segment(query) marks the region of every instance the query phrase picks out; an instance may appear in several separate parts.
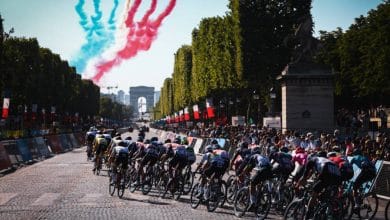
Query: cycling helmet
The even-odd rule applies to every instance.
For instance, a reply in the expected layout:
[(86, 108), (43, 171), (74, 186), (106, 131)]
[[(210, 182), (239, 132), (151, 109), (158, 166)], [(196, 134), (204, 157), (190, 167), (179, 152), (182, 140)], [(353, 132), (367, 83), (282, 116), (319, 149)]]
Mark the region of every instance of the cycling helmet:
[(122, 135), (118, 132), (116, 132), (115, 135), (115, 137), (121, 136)]
[(126, 140), (132, 140), (132, 138), (133, 137), (129, 136), (124, 139)]
[(341, 151), (340, 147), (336, 145), (337, 146), (333, 146), (332, 149), (334, 152), (340, 152)]
[(167, 139), (166, 141), (165, 139), (165, 143), (171, 143), (171, 139)]
[(290, 152), (289, 151), (289, 149), (288, 148), (284, 146), (284, 147), (281, 148), (280, 151), (286, 153)]
[(156, 137), (152, 137), (150, 140), (151, 142), (156, 141), (158, 141), (158, 138)]
[(214, 145), (214, 149), (221, 149), (222, 147), (218, 144), (214, 144), (213, 147)]
[(180, 144), (181, 144), (181, 141), (180, 137), (179, 137), (175, 138), (175, 139), (173, 143)]
[(252, 148), (252, 153), (255, 154), (260, 154), (261, 152), (261, 151), (260, 147), (256, 146), (257, 147)]
[(127, 147), (128, 145), (128, 143), (124, 141), (121, 141), (117, 143), (118, 146)]
[(277, 147), (273, 146), (270, 148), (270, 153), (274, 153), (279, 152), (279, 149)]
[(143, 142), (143, 139), (140, 135), (137, 139), (138, 142)]
[(144, 139), (144, 144), (150, 144), (152, 142), (148, 139), (146, 139), (145, 141)]
[(327, 155), (328, 159), (330, 157), (336, 157), (337, 156), (337, 152), (333, 151), (334, 152), (329, 152)]
[(215, 138), (214, 140), (212, 140), (211, 144), (218, 144), (218, 142)]
[(326, 158), (327, 156), (327, 152), (325, 151), (319, 151), (317, 154), (318, 157), (322, 157)]
[(353, 150), (353, 155), (362, 155), (362, 153), (360, 149), (358, 148), (357, 148)]
[(245, 141), (241, 143), (241, 147), (244, 148), (248, 148), (248, 143)]
[(205, 148), (206, 152), (212, 152), (213, 151), (213, 147), (210, 145), (206, 146), (206, 150)]
[(301, 147), (300, 146), (296, 148), (296, 153), (303, 153), (306, 151)]

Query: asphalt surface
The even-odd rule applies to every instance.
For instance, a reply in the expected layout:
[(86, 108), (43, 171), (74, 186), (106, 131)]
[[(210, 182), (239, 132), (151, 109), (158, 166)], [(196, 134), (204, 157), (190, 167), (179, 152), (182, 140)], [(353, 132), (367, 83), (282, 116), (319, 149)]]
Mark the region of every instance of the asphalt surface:
[[(57, 155), (49, 159), (20, 169), (12, 173), (0, 178), (0, 219), (4, 220), (13, 219), (143, 219), (236, 219), (232, 206), (226, 205), (212, 213), (207, 212), (205, 205), (201, 205), (196, 209), (191, 208), (189, 202), (189, 196), (184, 196), (178, 201), (167, 199), (162, 199), (157, 196), (157, 192), (153, 190), (146, 196), (139, 191), (131, 194), (127, 189), (122, 200), (115, 195), (111, 197), (108, 192), (108, 181), (107, 172), (103, 171), (99, 177), (92, 173), (93, 163), (86, 159), (85, 146), (66, 153)], [(268, 219), (282, 219), (278, 215), (271, 214)], [(253, 215), (249, 213), (243, 219), (254, 219)], [(137, 132), (124, 134), (123, 136), (131, 135), (134, 139)], [(377, 219), (384, 219), (381, 209)], [(154, 134), (148, 133), (146, 137), (150, 138)]]

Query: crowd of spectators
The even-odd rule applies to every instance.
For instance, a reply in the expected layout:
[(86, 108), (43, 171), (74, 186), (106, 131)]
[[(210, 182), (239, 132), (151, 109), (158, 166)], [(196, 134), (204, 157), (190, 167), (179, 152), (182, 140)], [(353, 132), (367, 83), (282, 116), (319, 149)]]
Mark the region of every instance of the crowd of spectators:
[(337, 128), (333, 133), (317, 132), (302, 132), (291, 130), (286, 130), (283, 132), (279, 130), (260, 127), (254, 125), (250, 126), (234, 126), (227, 125), (223, 126), (217, 126), (201, 127), (195, 126), (185, 132), (187, 136), (206, 138), (224, 138), (229, 140), (231, 146), (236, 147), (239, 142), (243, 141), (260, 144), (265, 149), (272, 146), (281, 147), (286, 146), (292, 149), (299, 146), (309, 150), (324, 150), (329, 152), (337, 145), (345, 155), (352, 155), (354, 149), (358, 148), (366, 155), (375, 161), (377, 159), (390, 161), (390, 138), (389, 134), (379, 132), (368, 135), (361, 135), (350, 136), (343, 134)]

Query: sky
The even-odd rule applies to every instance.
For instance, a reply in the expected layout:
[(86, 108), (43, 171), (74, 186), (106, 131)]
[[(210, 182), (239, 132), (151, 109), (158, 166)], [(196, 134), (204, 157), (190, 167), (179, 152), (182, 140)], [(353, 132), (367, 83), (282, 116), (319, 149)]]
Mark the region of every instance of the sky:
[[(158, 30), (158, 34), (148, 51), (141, 51), (134, 57), (124, 61), (119, 65), (113, 68), (101, 81), (102, 92), (107, 92), (107, 87), (119, 87), (111, 92), (115, 92), (121, 89), (128, 93), (130, 86), (154, 86), (156, 91), (160, 90), (165, 78), (170, 77), (173, 71), (174, 59), (174, 54), (183, 44), (191, 44), (191, 31), (198, 26), (203, 17), (222, 16), (227, 12), (228, 0), (177, 0), (172, 12), (163, 20), (162, 25)], [(4, 20), (3, 24), (6, 31), (12, 27), (16, 30), (13, 35), (18, 37), (37, 38), (41, 46), (48, 48), (65, 60), (71, 60), (76, 57), (82, 45), (86, 42), (85, 33), (79, 23), (80, 18), (76, 12), (75, 7), (79, 0), (0, 0), (0, 13)], [(367, 15), (368, 10), (375, 9), (383, 0), (313, 0), (312, 16), (315, 23), (315, 36), (321, 30), (331, 31), (340, 26), (344, 31), (353, 23), (355, 18), (361, 15)], [(101, 0), (101, 7), (103, 21), (107, 21), (116, 0)], [(149, 6), (151, 0), (143, 0), (134, 20), (140, 20)], [(85, 0), (85, 13), (90, 16), (94, 15), (93, 6), (94, 0)], [(116, 22), (121, 23), (125, 0), (119, 0)], [(168, 4), (169, 0), (158, 0), (156, 12), (160, 13)], [(151, 18), (157, 18), (153, 14)]]

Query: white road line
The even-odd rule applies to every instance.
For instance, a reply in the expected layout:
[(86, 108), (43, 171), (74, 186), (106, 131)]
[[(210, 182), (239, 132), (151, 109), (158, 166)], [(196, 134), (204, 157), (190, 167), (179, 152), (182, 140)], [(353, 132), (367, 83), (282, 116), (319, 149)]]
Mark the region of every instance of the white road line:
[(45, 193), (32, 203), (31, 205), (36, 206), (48, 206), (53, 204), (56, 199), (60, 196), (60, 193)]
[(5, 204), (10, 200), (18, 194), (16, 193), (0, 193), (0, 205), (4, 205)]

